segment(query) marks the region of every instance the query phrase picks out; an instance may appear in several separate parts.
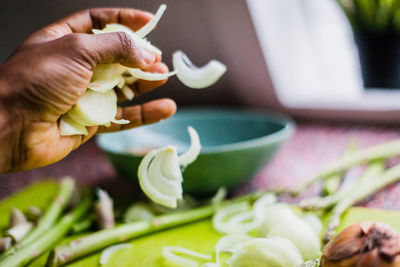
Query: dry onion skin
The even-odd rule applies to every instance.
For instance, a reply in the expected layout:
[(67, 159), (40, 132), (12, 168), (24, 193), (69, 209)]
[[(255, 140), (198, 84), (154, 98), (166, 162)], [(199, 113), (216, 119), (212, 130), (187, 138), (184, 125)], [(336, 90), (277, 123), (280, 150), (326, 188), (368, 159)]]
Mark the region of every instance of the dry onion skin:
[(379, 267), (383, 266), (388, 267), (392, 266), (396, 267), (400, 267), (400, 234), (395, 230), (389, 226), (383, 223), (373, 222), (360, 222), (352, 225), (346, 228), (335, 237), (324, 249), (321, 263), (321, 267)]
[[(92, 126), (103, 125), (107, 127), (112, 123), (121, 124), (128, 124), (129, 120), (116, 120), (115, 118), (117, 107), (117, 96), (115, 90), (120, 90), (127, 100), (132, 100), (135, 95), (130, 86), (138, 80), (157, 81), (164, 80), (174, 75), (185, 85), (192, 88), (203, 88), (208, 87), (217, 82), (226, 71), (226, 66), (219, 61), (213, 60), (201, 67), (196, 67), (183, 52), (178, 51), (173, 54), (173, 64), (174, 70), (167, 73), (150, 73), (137, 68), (131, 68), (123, 66), (119, 64), (99, 64), (94, 68), (91, 80), (87, 90), (74, 106), (65, 114), (61, 116), (60, 123), (60, 133), (62, 136), (79, 135), (88, 135), (86, 126)], [(93, 34), (101, 34), (113, 32), (123, 32), (127, 34), (137, 46), (151, 51), (156, 54), (161, 55), (162, 51), (150, 43), (145, 37), (154, 29), (161, 18), (167, 6), (163, 4), (159, 8), (156, 13), (149, 22), (136, 32), (126, 26), (119, 24), (108, 24), (102, 29), (92, 29)]]
[(191, 163), (195, 160), (200, 152), (201, 148), (199, 137), (196, 131), (192, 127), (188, 127), (191, 139), (191, 145), (188, 151), (182, 155), (185, 156), (183, 161), (178, 157), (177, 148), (173, 146), (169, 146), (158, 149), (155, 149), (146, 154), (139, 165), (138, 172), (139, 183), (142, 190), (153, 202), (169, 208), (176, 208), (178, 200), (182, 199), (183, 191), (182, 186), (183, 178), (181, 168)]

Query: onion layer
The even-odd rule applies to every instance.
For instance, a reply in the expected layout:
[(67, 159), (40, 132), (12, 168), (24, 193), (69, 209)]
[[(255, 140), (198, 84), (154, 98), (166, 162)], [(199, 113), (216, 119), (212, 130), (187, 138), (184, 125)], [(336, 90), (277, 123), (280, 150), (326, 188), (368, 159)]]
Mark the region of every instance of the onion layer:
[(163, 248), (163, 257), (167, 260), (179, 266), (186, 267), (198, 267), (199, 263), (193, 260), (188, 259), (185, 257), (177, 255), (175, 254), (177, 253), (197, 258), (205, 260), (210, 260), (213, 258), (209, 255), (190, 250), (182, 247), (170, 246), (166, 246), (164, 247)]
[(185, 85), (189, 87), (198, 89), (208, 87), (210, 86), (220, 79), (227, 69), (225, 65), (220, 62), (216, 60), (212, 60), (205, 65), (201, 67), (196, 67), (190, 60), (184, 52), (180, 51), (176, 51), (173, 55), (172, 61), (174, 69), (177, 71), (177, 78)]
[(111, 246), (103, 250), (100, 257), (100, 265), (103, 265), (107, 264), (111, 256), (117, 251), (129, 248), (133, 247), (132, 246), (132, 244), (124, 243), (125, 244), (120, 244)]

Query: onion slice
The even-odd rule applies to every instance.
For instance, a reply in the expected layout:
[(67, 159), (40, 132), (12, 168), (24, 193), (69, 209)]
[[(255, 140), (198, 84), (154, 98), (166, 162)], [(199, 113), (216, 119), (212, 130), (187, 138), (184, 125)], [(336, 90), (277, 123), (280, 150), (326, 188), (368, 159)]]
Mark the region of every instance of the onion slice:
[(265, 194), (256, 201), (253, 206), (253, 212), (256, 219), (263, 220), (267, 216), (266, 212), (271, 205), (275, 203), (276, 203), (277, 199), (274, 193), (268, 193), (266, 194)]
[(177, 255), (176, 253), (193, 257), (205, 260), (211, 260), (212, 256), (187, 249), (182, 247), (172, 246), (164, 246), (163, 249), (162, 253), (164, 258), (170, 262), (183, 267), (198, 267), (199, 263), (193, 260), (188, 259), (185, 257)]
[(125, 249), (133, 247), (132, 246), (132, 244), (126, 243), (122, 244), (115, 245), (108, 247), (102, 251), (100, 258), (100, 265), (104, 265), (107, 264), (110, 258), (116, 251)]
[(115, 124), (119, 124), (124, 125), (124, 124), (128, 124), (131, 122), (128, 120), (123, 119), (117, 120), (118, 119), (114, 119), (110, 121)]
[(69, 110), (67, 114), (74, 120), (79, 123), (85, 126), (107, 125), (109, 123), (114, 119), (117, 113), (117, 96), (114, 90), (110, 90), (105, 93), (101, 93), (88, 89), (84, 94), (73, 107)]
[(259, 220), (255, 220), (249, 204), (248, 202), (240, 202), (222, 208), (217, 211), (214, 215), (212, 219), (212, 223), (215, 230), (221, 233), (226, 234), (245, 234), (258, 228), (260, 224)]
[(149, 22), (137, 31), (135, 32), (138, 37), (143, 38), (146, 36), (155, 28), (165, 11), (167, 6), (164, 4), (160, 5), (160, 6), (155, 14)]
[(140, 37), (132, 30), (128, 27), (121, 24), (107, 24), (106, 27), (101, 30), (97, 29), (93, 29), (92, 32), (95, 34), (101, 34), (115, 32), (125, 32), (133, 41), (139, 47), (147, 49), (157, 54), (161, 55), (162, 51), (156, 47), (152, 45), (149, 41)]
[(140, 69), (136, 68), (129, 68), (128, 71), (132, 76), (138, 79), (150, 81), (159, 81), (164, 80), (176, 74), (178, 73), (175, 71), (170, 72), (166, 73), (156, 73), (146, 72)]
[(221, 252), (234, 253), (242, 248), (243, 244), (248, 241), (254, 238), (248, 235), (243, 235), (233, 234), (231, 235), (227, 235), (223, 237), (220, 239), (215, 247), (216, 255), (216, 261), (219, 265), (220, 261), (220, 254)]
[(73, 120), (73, 119), (68, 116), (68, 114), (65, 114), (61, 117), (60, 122), (60, 130), (61, 136), (81, 135), (87, 135), (88, 133), (86, 127)]
[(200, 153), (201, 147), (200, 141), (198, 133), (194, 129), (194, 128), (190, 126), (189, 125), (188, 130), (190, 136), (191, 144), (189, 150), (179, 156), (179, 164), (183, 167), (185, 167), (195, 161)]
[(134, 94), (133, 90), (128, 86), (126, 85), (122, 87), (121, 90), (122, 94), (129, 100), (132, 100), (133, 99), (135, 94)]
[(88, 88), (94, 91), (102, 93), (105, 93), (112, 89), (120, 83), (120, 77), (114, 77), (113, 79), (109, 80), (96, 80), (89, 83)]
[(167, 147), (150, 151), (142, 160), (139, 166), (138, 172), (139, 184), (145, 194), (154, 202), (161, 205), (172, 208), (177, 208), (177, 200), (182, 198), (182, 176), (177, 158), (177, 152), (175, 147), (169, 146)]
[[(139, 166), (138, 172), (139, 184), (143, 191), (153, 202), (171, 208), (177, 208), (177, 201), (182, 198), (183, 191), (182, 186), (182, 182), (183, 180), (180, 161), (177, 154), (177, 148), (173, 146), (168, 146), (163, 148), (152, 150), (143, 158)], [(189, 128), (189, 132), (191, 132), (191, 141), (198, 143), (196, 146), (200, 144), (197, 133), (193, 128)], [(198, 149), (194, 150), (188, 149), (192, 151), (187, 159), (184, 163), (190, 163), (197, 157)]]
[(224, 73), (225, 73), (227, 69), (225, 65), (220, 62), (216, 60), (212, 60), (205, 65), (201, 67), (196, 67), (190, 60), (184, 52), (180, 51), (175, 51), (172, 58), (172, 63), (174, 68), (177, 72), (177, 78), (185, 85), (189, 87), (198, 89), (203, 88), (210, 86), (219, 80)]

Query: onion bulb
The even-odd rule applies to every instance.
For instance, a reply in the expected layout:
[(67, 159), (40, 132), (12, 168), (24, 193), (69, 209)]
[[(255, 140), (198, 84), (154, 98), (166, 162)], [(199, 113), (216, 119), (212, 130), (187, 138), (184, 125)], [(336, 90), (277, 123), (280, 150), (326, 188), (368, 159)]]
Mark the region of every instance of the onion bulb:
[(230, 267), (296, 267), (303, 262), (302, 257), (295, 245), (287, 239), (280, 237), (275, 237), (271, 238), (256, 238), (245, 243), (242, 249), (233, 254), (233, 255), (227, 262)]
[(348, 267), (352, 266), (373, 267), (379, 267), (383, 266), (387, 267), (391, 266), (400, 267), (400, 234), (395, 230), (389, 226), (383, 223), (373, 222), (360, 222), (352, 225), (346, 228), (335, 237), (324, 249), (321, 264), (322, 267)]
[[(171, 208), (177, 208), (177, 201), (182, 198), (183, 191), (182, 186), (183, 177), (182, 176), (180, 160), (179, 160), (176, 147), (172, 146), (168, 146), (163, 148), (152, 150), (143, 158), (139, 166), (138, 173), (139, 183), (143, 191), (153, 202)], [(191, 136), (192, 142), (200, 144), (197, 133)], [(192, 129), (195, 132), (193, 128), (189, 127), (189, 133)], [(191, 158), (196, 159), (197, 154)], [(197, 150), (194, 152), (198, 153), (201, 151)], [(188, 164), (192, 162), (184, 162)]]
[(211, 260), (212, 256), (194, 251), (182, 247), (170, 246), (165, 246), (162, 251), (163, 257), (170, 262), (183, 267), (198, 267), (199, 263), (196, 261), (187, 258), (183, 256), (177, 255), (177, 253), (205, 260)]
[(216, 60), (212, 60), (205, 65), (201, 67), (196, 67), (190, 60), (184, 52), (180, 51), (176, 51), (173, 55), (172, 61), (174, 69), (177, 71), (177, 77), (182, 83), (188, 87), (198, 89), (208, 87), (213, 84), (220, 79), (227, 69), (225, 65), (220, 62)]

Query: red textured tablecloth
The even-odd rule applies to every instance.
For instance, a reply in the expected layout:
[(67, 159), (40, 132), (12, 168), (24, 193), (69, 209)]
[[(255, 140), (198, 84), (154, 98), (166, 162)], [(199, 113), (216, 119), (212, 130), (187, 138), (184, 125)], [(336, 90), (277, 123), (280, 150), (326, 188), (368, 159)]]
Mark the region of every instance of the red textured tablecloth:
[[(325, 164), (341, 156), (351, 142), (355, 143), (359, 148), (373, 145), (383, 142), (400, 138), (400, 128), (385, 126), (368, 126), (345, 124), (299, 123), (296, 132), (292, 138), (284, 144), (271, 161), (253, 180), (247, 183), (243, 190), (248, 191), (258, 188), (274, 188), (284, 186), (292, 187), (310, 177), (314, 174)], [(49, 177), (59, 178), (65, 175), (74, 175), (82, 184), (93, 186), (100, 186), (120, 195), (128, 197), (138, 193), (138, 189), (133, 187), (128, 181), (117, 176), (111, 165), (104, 154), (98, 149), (94, 142), (91, 141), (72, 153), (65, 159), (58, 163), (40, 169), (12, 174), (0, 175), (0, 199), (38, 180)], [(380, 208), (400, 210), (400, 184), (390, 187), (364, 201), (361, 205)]]

